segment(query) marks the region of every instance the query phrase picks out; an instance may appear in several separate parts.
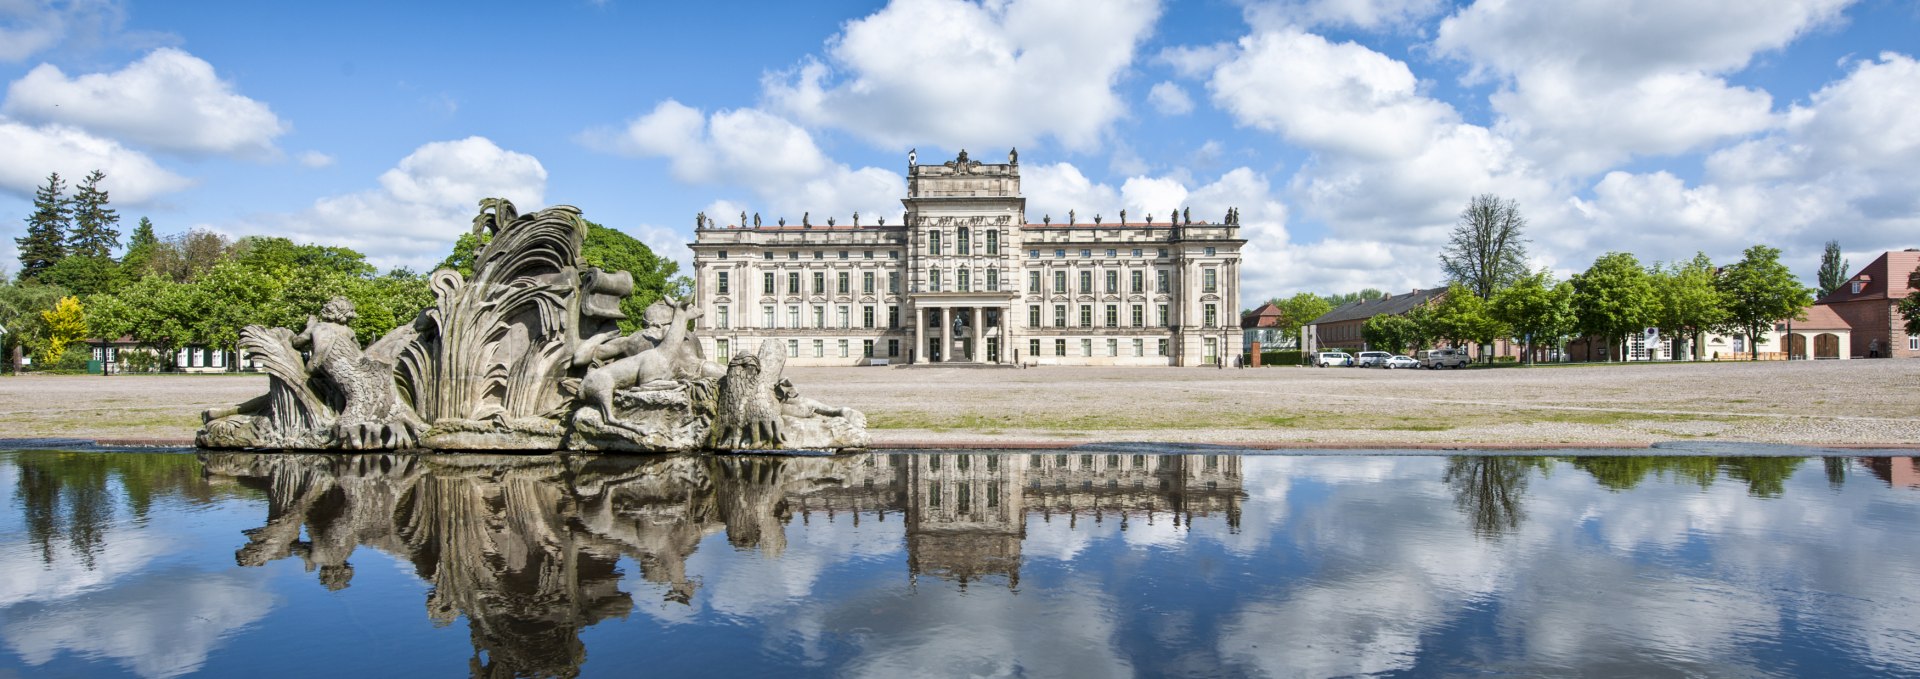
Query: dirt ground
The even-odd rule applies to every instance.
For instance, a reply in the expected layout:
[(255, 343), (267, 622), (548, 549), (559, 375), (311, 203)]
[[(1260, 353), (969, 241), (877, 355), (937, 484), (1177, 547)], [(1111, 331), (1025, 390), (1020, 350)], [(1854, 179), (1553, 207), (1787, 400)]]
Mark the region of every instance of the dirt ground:
[[(1157, 442), (1356, 445), (1435, 444), (1641, 444), (1675, 440), (1907, 446), (1920, 444), (1920, 360), (1853, 360), (1782, 363), (1627, 364), (1431, 371), (1293, 367), (1252, 369), (1047, 367), (1027, 369), (881, 368), (792, 368), (787, 373), (808, 397), (865, 411), (879, 443)], [(114, 376), (36, 376), (0, 377), (0, 438), (189, 439), (197, 428), (200, 409), (242, 401), (265, 391), (265, 377), (248, 375)]]

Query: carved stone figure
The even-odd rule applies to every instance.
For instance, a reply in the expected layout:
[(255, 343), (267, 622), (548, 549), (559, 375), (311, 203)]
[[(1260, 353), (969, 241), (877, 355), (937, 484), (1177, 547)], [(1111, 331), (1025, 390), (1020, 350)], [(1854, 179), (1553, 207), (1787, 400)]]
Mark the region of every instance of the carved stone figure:
[(857, 210), (852, 213), (852, 222), (853, 226), (858, 227), (860, 224), (860, 216)]
[(1069, 225), (1071, 226), (1077, 224), (1077, 216), (1076, 211), (1070, 209), (1069, 214)]
[(799, 396), (798, 390), (782, 376), (786, 357), (785, 351), (775, 339), (762, 342), (757, 354), (742, 351), (731, 360), (721, 384), (709, 446), (720, 449), (757, 449), (780, 448), (822, 449), (862, 448), (869, 444), (864, 413), (850, 408), (833, 408)]
[(1184, 223), (1188, 225), (1192, 225), (1191, 216), (1191, 207), (1184, 208), (1183, 219)]
[(1018, 165), (1018, 156), (1017, 147), (1010, 148), (1008, 159), (1008, 163), (1011, 165)]
[(910, 149), (908, 156), (909, 167), (917, 166), (917, 148), (913, 149)]
[(755, 212), (753, 215), (752, 222), (754, 227), (758, 229), (761, 225), (761, 218), (759, 213)]
[[(658, 300), (643, 312), (638, 332), (623, 334), (621, 300), (635, 292), (631, 273), (605, 271), (586, 265), (581, 255), (587, 226), (576, 208), (561, 206), (521, 216), (508, 200), (486, 199), (473, 231), (492, 235), (476, 254), (471, 279), (454, 270), (437, 270), (428, 279), (436, 304), (362, 350), (349, 326), (355, 311), (346, 299), (331, 300), (301, 331), (253, 326), (241, 331), (241, 350), (270, 376), (268, 393), (234, 406), (205, 411), (198, 444), (212, 448), (353, 449), (697, 451), (715, 445), (716, 403), (743, 403), (767, 394), (773, 417), (759, 417), (765, 431), (800, 434), (749, 439), (753, 448), (780, 448), (783, 441), (812, 448), (865, 447), (864, 416), (798, 398), (791, 385), (774, 394), (780, 375), (778, 362), (764, 380), (728, 379), (728, 369), (705, 358), (689, 327), (702, 314), (690, 301)], [(696, 223), (713, 224), (703, 212)]]
[(740, 214), (740, 219), (738, 224), (744, 227), (747, 223), (747, 214), (744, 210)]

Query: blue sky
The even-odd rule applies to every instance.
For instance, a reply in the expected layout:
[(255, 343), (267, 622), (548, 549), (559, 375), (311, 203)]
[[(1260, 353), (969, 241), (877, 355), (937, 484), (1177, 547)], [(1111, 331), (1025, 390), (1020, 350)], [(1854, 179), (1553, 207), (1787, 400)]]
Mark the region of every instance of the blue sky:
[(1890, 0), (1586, 0), (1452, 3), (1441, 0), (1095, 0), (904, 0), (857, 3), (151, 3), (0, 1), (0, 260), (11, 266), (32, 188), (51, 170), (73, 177), (102, 167), (126, 224), (149, 215), (163, 234), (199, 227), (234, 235), (271, 234), (359, 248), (383, 265), (431, 266), (466, 227), (479, 197), (504, 194), (526, 209), (564, 202), (683, 261), (695, 214), (786, 216), (899, 215), (906, 150), (940, 161), (963, 148), (988, 159), (1019, 145), (1030, 215), (1156, 213), (1187, 205), (1202, 219), (1238, 206), (1246, 223), (1246, 297), (1431, 286), (1440, 280), (1434, 254), (1467, 198), (1486, 191), (1516, 200), (1531, 221), (1533, 263), (1569, 275), (1609, 250), (1632, 251), (1648, 262), (1706, 254), (1728, 262), (1753, 243), (1775, 244), (1810, 281), (1822, 241), (1837, 238), (1857, 267), (1882, 249), (1920, 247), (1920, 5)]

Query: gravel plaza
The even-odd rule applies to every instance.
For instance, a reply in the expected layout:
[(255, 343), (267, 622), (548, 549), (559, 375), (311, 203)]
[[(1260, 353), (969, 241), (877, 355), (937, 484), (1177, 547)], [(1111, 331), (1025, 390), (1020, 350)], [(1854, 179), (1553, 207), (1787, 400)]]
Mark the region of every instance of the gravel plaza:
[[(1920, 380), (1920, 360), (1854, 360), (1844, 361), (1591, 364), (1436, 371), (1281, 367), (1237, 369), (1187, 368), (1047, 367), (1024, 369), (903, 368), (791, 368), (788, 373), (809, 397), (865, 411), (878, 446), (1022, 447), (1101, 442), (1210, 443), (1257, 447), (1392, 447), (1639, 446), (1665, 441), (1752, 442), (1856, 446), (1912, 446), (1920, 443), (1920, 400), (1911, 390)], [(198, 411), (244, 400), (262, 391), (266, 377), (254, 375), (34, 376), (0, 379), (0, 438), (75, 438), (186, 444), (199, 426)]]

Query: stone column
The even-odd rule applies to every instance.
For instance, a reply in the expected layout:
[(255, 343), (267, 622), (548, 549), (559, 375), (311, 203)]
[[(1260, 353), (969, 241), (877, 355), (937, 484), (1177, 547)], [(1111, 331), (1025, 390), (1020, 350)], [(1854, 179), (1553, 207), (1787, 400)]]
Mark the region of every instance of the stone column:
[(977, 362), (984, 362), (985, 358), (984, 335), (984, 307), (972, 307), (971, 315), (973, 340), (970, 360)]
[(951, 336), (952, 330), (952, 312), (950, 307), (939, 307), (940, 327), (939, 339), (941, 360), (945, 362), (952, 360), (951, 354), (952, 350)]
[(927, 363), (927, 308), (920, 305), (914, 305), (914, 354), (914, 363)]

